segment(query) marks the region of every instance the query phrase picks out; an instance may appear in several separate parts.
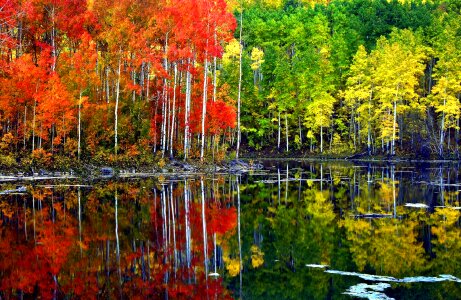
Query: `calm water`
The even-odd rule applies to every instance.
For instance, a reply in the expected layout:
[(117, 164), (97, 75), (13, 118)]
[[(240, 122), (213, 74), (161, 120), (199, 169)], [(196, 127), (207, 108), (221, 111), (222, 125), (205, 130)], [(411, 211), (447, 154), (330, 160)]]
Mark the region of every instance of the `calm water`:
[(8, 191), (0, 195), (0, 298), (85, 299), (89, 298), (112, 299), (152, 298), (171, 299), (185, 298), (206, 299), (354, 299), (353, 295), (375, 299), (461, 299), (461, 253), (460, 200), (461, 180), (456, 166), (431, 164), (407, 165), (280, 162), (265, 162), (266, 171), (237, 175), (220, 175), (189, 178), (185, 177), (86, 182), (48, 182), (24, 183), (28, 192), (14, 191), (18, 183), (2, 184), (0, 190)]

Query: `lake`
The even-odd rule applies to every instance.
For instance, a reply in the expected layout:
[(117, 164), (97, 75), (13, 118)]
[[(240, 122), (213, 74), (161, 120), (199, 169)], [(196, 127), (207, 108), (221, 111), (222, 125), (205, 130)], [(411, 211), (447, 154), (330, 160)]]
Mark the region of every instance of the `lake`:
[(151, 178), (104, 179), (89, 181), (48, 181), (1, 183), (0, 194), (0, 299), (20, 298), (67, 299), (140, 299), (151, 298), (174, 299), (353, 299), (357, 297), (368, 299), (461, 299), (461, 246), (460, 199), (461, 181), (458, 164), (414, 163), (410, 164), (285, 161), (263, 161), (264, 170), (240, 174), (190, 175), (162, 176)]

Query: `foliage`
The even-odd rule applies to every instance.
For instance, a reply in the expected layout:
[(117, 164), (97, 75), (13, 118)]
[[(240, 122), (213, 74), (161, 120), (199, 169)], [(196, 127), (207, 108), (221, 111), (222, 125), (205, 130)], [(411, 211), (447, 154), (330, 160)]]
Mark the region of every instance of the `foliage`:
[[(128, 164), (130, 159), (140, 162), (153, 162), (155, 155), (188, 158), (223, 156), (225, 152), (235, 150), (236, 119), (240, 113), (243, 148), (250, 151), (279, 150), (334, 154), (366, 151), (370, 155), (402, 154), (459, 156), (460, 85), (460, 15), (458, 1), (317, 0), (301, 1), (208, 1), (204, 0), (150, 1), (27, 1), (12, 0), (6, 2), (0, 13), (0, 149), (6, 155), (30, 154), (41, 147), (47, 153), (91, 160)], [(240, 81), (241, 85), (241, 109), (236, 108)], [(242, 42), (236, 39), (240, 32), (242, 28)]]

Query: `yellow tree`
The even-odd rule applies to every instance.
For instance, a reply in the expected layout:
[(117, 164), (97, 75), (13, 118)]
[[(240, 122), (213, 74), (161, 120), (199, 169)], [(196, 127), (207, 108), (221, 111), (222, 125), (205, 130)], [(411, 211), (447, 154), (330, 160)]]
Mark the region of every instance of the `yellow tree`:
[(371, 74), (371, 64), (368, 55), (364, 46), (360, 45), (355, 55), (354, 55), (352, 64), (350, 68), (350, 77), (346, 80), (345, 101), (351, 110), (351, 123), (354, 123), (354, 147), (356, 143), (355, 124), (355, 120), (357, 120), (359, 124), (359, 128), (366, 128), (367, 132), (367, 149), (368, 155), (371, 155), (371, 130), (372, 110), (374, 110), (374, 106), (372, 102), (373, 92), (373, 84)]
[(418, 95), (415, 90), (419, 84), (419, 79), (424, 71), (424, 63), (425, 55), (418, 43), (416, 36), (409, 30), (393, 31), (389, 40), (383, 37), (378, 40), (377, 47), (372, 53), (374, 57), (375, 66), (374, 75), (376, 82), (376, 95), (379, 100), (380, 109), (375, 112), (382, 116), (381, 135), (383, 141), (390, 142), (390, 154), (395, 156), (395, 142), (398, 137), (398, 130), (397, 117), (402, 115), (412, 107), (418, 107)]

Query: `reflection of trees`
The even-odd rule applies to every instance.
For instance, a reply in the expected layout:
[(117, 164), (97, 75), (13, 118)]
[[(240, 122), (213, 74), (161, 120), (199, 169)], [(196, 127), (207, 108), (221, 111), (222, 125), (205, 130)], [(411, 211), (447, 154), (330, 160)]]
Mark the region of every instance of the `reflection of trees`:
[[(224, 288), (222, 278), (213, 279), (205, 277), (203, 249), (207, 249), (209, 254), (206, 262), (213, 266), (216, 261), (219, 273), (224, 266), (222, 259), (224, 237), (236, 227), (236, 208), (228, 204), (229, 193), (220, 192), (226, 190), (223, 186), (204, 184), (205, 203), (200, 203), (200, 187), (193, 181), (187, 183), (155, 185), (153, 179), (138, 182), (102, 183), (90, 188), (72, 188), (34, 187), (31, 195), (10, 197), (0, 203), (0, 297), (27, 296), (50, 298), (93, 298), (98, 295), (104, 298), (163, 297), (167, 292), (170, 297), (188, 297), (203, 299), (210, 295), (219, 295), (225, 298), (230, 295)], [(186, 227), (189, 232), (191, 256), (190, 266), (186, 262)], [(188, 225), (186, 226), (185, 191), (188, 196)], [(203, 225), (206, 232), (204, 244)], [(226, 181), (220, 180), (219, 184), (224, 185)], [(202, 213), (206, 220), (203, 224)]]
[(344, 221), (344, 225), (347, 239), (350, 243), (350, 249), (354, 261), (360, 271), (364, 271), (367, 267), (372, 269), (379, 274), (398, 276), (403, 274), (408, 275), (414, 275), (419, 274), (424, 269), (426, 261), (423, 248), (422, 243), (417, 240), (418, 236), (418, 223), (413, 220), (398, 220), (389, 218), (368, 220), (358, 220), (349, 218)]
[[(2, 224), (0, 234), (0, 275), (0, 290), (6, 295), (12, 294), (18, 291), (19, 295), (34, 293), (37, 288), (42, 291), (43, 297), (47, 298), (56, 297), (62, 293), (61, 286), (66, 284), (66, 279), (59, 276), (64, 267), (70, 253), (75, 245), (74, 240), (76, 233), (73, 220), (65, 218), (61, 204), (53, 203), (52, 207), (33, 212), (33, 218), (30, 222), (34, 223), (35, 238), (28, 239), (26, 216), (30, 214), (30, 209), (25, 206), (21, 208), (25, 211), (20, 211), (20, 207), (16, 206), (16, 214), (11, 216), (11, 223)], [(18, 231), (16, 225), (24, 225), (23, 231)], [(15, 205), (20, 200), (16, 198)], [(44, 197), (39, 200), (44, 201)]]
[[(78, 187), (55, 188), (34, 186), (29, 195), (5, 195), (0, 200), (0, 298), (25, 297), (91, 298), (98, 294), (102, 298), (165, 298), (215, 298), (238, 297), (241, 285), (243, 298), (265, 298), (320, 299), (337, 296), (355, 280), (307, 268), (304, 264), (328, 264), (335, 269), (396, 276), (452, 274), (460, 277), (460, 211), (449, 208), (419, 209), (404, 207), (405, 201), (420, 202), (458, 206), (457, 187), (446, 186), (447, 175), (437, 170), (426, 176), (433, 183), (421, 186), (411, 195), (411, 187), (416, 179), (401, 172), (398, 167), (380, 167), (352, 168), (345, 166), (328, 165), (321, 168), (313, 163), (306, 168), (285, 171), (284, 165), (279, 178), (277, 173), (264, 182), (250, 176), (241, 176), (239, 186), (234, 176), (208, 178), (179, 181), (153, 180), (102, 182), (90, 188)], [(449, 298), (460, 290), (452, 284), (444, 282), (447, 291), (442, 293), (440, 288), (426, 292), (434, 298)], [(366, 219), (353, 217), (365, 213), (388, 213), (390, 218)], [(238, 225), (240, 211), (240, 238)], [(117, 244), (119, 248), (119, 261), (117, 257)], [(117, 242), (115, 223), (119, 237)]]
[[(311, 272), (304, 267), (304, 263), (330, 263), (336, 238), (335, 233), (335, 222), (336, 216), (333, 210), (333, 204), (330, 200), (331, 194), (329, 190), (320, 191), (318, 182), (307, 187), (305, 183), (292, 181), (279, 185), (284, 189), (281, 194), (287, 195), (279, 204), (278, 199), (278, 183), (270, 184), (247, 184), (242, 190), (242, 215), (244, 267), (244, 296), (251, 299), (257, 298), (318, 299), (325, 298), (328, 293), (330, 283), (329, 276), (321, 272)], [(305, 185), (301, 188), (304, 192), (299, 194), (300, 183)], [(236, 281), (231, 281), (231, 286)]]
[[(330, 264), (332, 268), (402, 277), (416, 275), (436, 275), (446, 273), (459, 276), (459, 256), (453, 252), (459, 253), (459, 217), (441, 217), (437, 219), (438, 225), (434, 225), (438, 210), (433, 214), (425, 210), (403, 207), (408, 202), (444, 203), (432, 201), (439, 189), (431, 184), (441, 182), (438, 169), (431, 169), (429, 173), (413, 174), (409, 170), (386, 166), (368, 166), (364, 168), (352, 168), (334, 165), (321, 168), (312, 163), (304, 170), (297, 170), (295, 179), (289, 182), (278, 183), (279, 178), (284, 179), (286, 174), (275, 174), (267, 182), (254, 182), (250, 180), (243, 188), (242, 216), (244, 255), (244, 295), (250, 298), (324, 298), (337, 293), (350, 285), (353, 279), (337, 276), (333, 278), (315, 270), (306, 271), (303, 264)], [(418, 287), (435, 298), (450, 298), (457, 293), (443, 292), (442, 286), (453, 288), (453, 283), (444, 283), (435, 288), (427, 289), (423, 286)], [(456, 193), (443, 185), (445, 203), (456, 204)], [(365, 214), (387, 214), (388, 218), (364, 219), (353, 217)], [(264, 254), (263, 266), (253, 267), (257, 255), (256, 248)], [(409, 293), (399, 291), (410, 299), (415, 298)], [(286, 199), (278, 201), (279, 195), (287, 195)], [(421, 184), (421, 178), (430, 184)], [(298, 183), (296, 179), (309, 179)], [(446, 268), (449, 263), (452, 267)]]
[(431, 232), (434, 236), (432, 240), (433, 247), (432, 250), (435, 254), (435, 258), (432, 262), (432, 267), (442, 273), (455, 274), (459, 274), (461, 267), (461, 230), (459, 226), (459, 222), (461, 214), (459, 210), (455, 210), (450, 208), (439, 208), (430, 216)]

